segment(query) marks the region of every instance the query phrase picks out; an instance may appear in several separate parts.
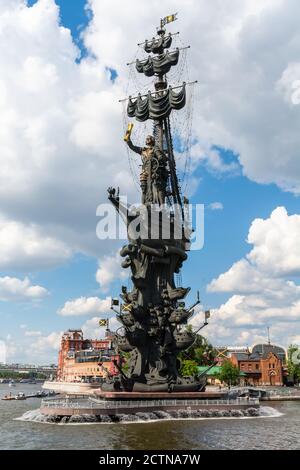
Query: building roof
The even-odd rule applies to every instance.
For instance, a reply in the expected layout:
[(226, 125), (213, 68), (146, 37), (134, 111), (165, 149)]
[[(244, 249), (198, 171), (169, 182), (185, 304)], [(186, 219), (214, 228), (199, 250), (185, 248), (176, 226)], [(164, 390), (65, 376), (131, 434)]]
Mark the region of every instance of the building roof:
[(285, 350), (279, 346), (268, 344), (257, 344), (252, 348), (252, 352), (248, 354), (246, 353), (233, 353), (238, 361), (258, 361), (262, 359), (267, 359), (270, 353), (274, 354), (284, 363), (286, 358)]
[(221, 370), (221, 366), (213, 366), (213, 367), (209, 369), (209, 366), (198, 366), (197, 369), (198, 369), (198, 373), (204, 373), (207, 369), (207, 376), (214, 376), (218, 374)]
[(247, 353), (234, 353), (234, 354), (238, 361), (247, 361), (251, 360), (251, 355)]
[[(209, 369), (210, 366), (199, 366), (197, 367), (199, 375), (200, 374), (203, 373), (207, 370), (207, 376), (214, 376), (218, 375), (221, 371), (222, 370), (222, 366), (214, 366)], [(241, 370), (239, 376), (243, 376), (247, 375), (243, 372)]]
[(270, 353), (274, 353), (277, 357), (283, 361), (285, 361), (286, 357), (286, 353), (284, 349), (282, 347), (270, 344), (256, 344), (252, 349), (252, 355), (255, 355), (264, 359), (266, 359)]

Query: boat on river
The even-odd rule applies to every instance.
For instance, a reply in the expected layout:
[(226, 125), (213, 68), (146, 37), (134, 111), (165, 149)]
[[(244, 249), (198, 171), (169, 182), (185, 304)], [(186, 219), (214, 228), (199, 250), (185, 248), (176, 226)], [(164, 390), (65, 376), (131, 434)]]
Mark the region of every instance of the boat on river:
[(0, 399), (8, 401), (15, 400), (25, 400), (27, 398), (24, 392), (18, 392), (18, 394), (14, 395), (12, 395), (11, 393), (8, 395), (6, 395)]

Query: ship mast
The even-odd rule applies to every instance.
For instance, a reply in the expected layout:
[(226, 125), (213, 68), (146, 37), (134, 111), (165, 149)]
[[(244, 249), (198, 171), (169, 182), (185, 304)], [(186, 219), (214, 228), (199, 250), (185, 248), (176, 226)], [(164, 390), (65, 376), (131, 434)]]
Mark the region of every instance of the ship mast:
[[(172, 190), (170, 196), (172, 196), (174, 204), (178, 204), (182, 208), (180, 189), (176, 171), (176, 164), (174, 156), (172, 138), (170, 120), (169, 115), (166, 118), (155, 123), (155, 136), (158, 147), (159, 145), (163, 150), (163, 142), (165, 141), (168, 158), (170, 177), (171, 188)], [(165, 24), (172, 21), (176, 20), (177, 14), (169, 16), (169, 20), (166, 18), (162, 18), (160, 21), (160, 27), (157, 32), (158, 36), (160, 37), (163, 43), (166, 33)], [(158, 73), (157, 78), (155, 85), (155, 89), (159, 92), (167, 89), (168, 86), (167, 75), (162, 73)]]
[(186, 82), (178, 86), (170, 86), (168, 82), (167, 75), (171, 68), (177, 65), (179, 59), (180, 51), (190, 47), (182, 48), (177, 48), (173, 51), (169, 51), (173, 38), (177, 33), (166, 33), (165, 25), (177, 19), (177, 14), (173, 14), (161, 19), (160, 25), (157, 29), (156, 36), (139, 44), (149, 55), (146, 60), (135, 60), (136, 70), (148, 77), (155, 76), (155, 81), (154, 85), (155, 91), (150, 91), (145, 95), (139, 95), (136, 97), (129, 96), (128, 100), (127, 115), (130, 117), (135, 117), (137, 121), (145, 121), (149, 119), (153, 119), (153, 134), (155, 141), (155, 146), (165, 153), (167, 159), (168, 181), (166, 193), (166, 198), (169, 203), (180, 207), (180, 211), (183, 219), (184, 213), (181, 194), (181, 190), (177, 174), (170, 120), (170, 115), (172, 111), (182, 109), (186, 103)]

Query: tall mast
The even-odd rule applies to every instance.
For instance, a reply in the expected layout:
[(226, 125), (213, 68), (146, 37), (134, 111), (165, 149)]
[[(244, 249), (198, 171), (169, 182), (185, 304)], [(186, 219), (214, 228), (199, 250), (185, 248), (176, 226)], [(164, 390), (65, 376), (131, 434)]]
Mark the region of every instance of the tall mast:
[[(170, 119), (170, 115), (172, 111), (181, 109), (185, 106), (186, 96), (185, 90), (186, 84), (184, 83), (180, 86), (173, 87), (168, 85), (167, 75), (171, 68), (177, 65), (181, 48), (177, 48), (173, 51), (169, 51), (173, 38), (174, 34), (166, 33), (165, 25), (177, 19), (177, 14), (173, 14), (161, 19), (160, 24), (155, 37), (140, 44), (149, 55), (147, 59), (143, 60), (136, 59), (136, 68), (139, 73), (143, 73), (146, 77), (155, 76), (155, 81), (154, 85), (155, 91), (143, 96), (139, 95), (135, 98), (129, 97), (127, 112), (129, 117), (134, 117), (139, 121), (153, 120), (153, 132), (156, 146), (166, 154), (168, 164), (169, 180), (169, 186), (170, 190), (166, 195), (169, 201), (172, 200), (174, 204), (179, 205), (183, 216), (183, 211), (180, 187), (176, 170), (176, 165), (173, 146)], [(180, 88), (179, 92), (176, 91)]]
[[(167, 153), (169, 166), (171, 187), (172, 191), (172, 195), (174, 203), (182, 206), (181, 200), (180, 189), (177, 176), (176, 169), (176, 165), (174, 156), (172, 138), (170, 122), (169, 116), (163, 120), (159, 120), (155, 122), (154, 126), (155, 130), (155, 135), (156, 143), (163, 151), (163, 141), (165, 137), (165, 140)], [(168, 85), (167, 76), (162, 73), (158, 73), (157, 78), (155, 85), (155, 88), (158, 93), (167, 89)], [(175, 21), (177, 15), (171, 15), (168, 21), (166, 21), (166, 18), (160, 20), (160, 27), (157, 32), (157, 33), (163, 40), (165, 36), (166, 32), (164, 27), (167, 22)]]

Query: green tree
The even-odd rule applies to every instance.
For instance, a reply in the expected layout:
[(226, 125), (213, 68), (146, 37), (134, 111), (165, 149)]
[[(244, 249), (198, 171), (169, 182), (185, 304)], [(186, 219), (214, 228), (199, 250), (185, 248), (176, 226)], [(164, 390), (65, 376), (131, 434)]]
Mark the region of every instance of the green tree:
[(126, 374), (126, 373), (129, 369), (130, 352), (120, 352), (121, 362), (122, 366), (121, 366), (124, 373)]
[[(288, 364), (287, 362), (289, 376), (291, 377), (294, 383), (299, 383), (300, 381), (300, 362), (300, 353), (298, 345), (294, 344), (290, 344), (288, 348)], [(294, 354), (298, 352), (299, 350), (299, 354)], [(299, 360), (298, 358), (299, 355)]]
[(232, 362), (228, 360), (223, 362), (220, 372), (218, 374), (218, 378), (220, 381), (225, 383), (230, 386), (231, 385), (236, 385), (238, 382), (240, 372), (239, 371), (238, 367), (237, 367), (231, 363)]
[(181, 361), (181, 363), (180, 374), (183, 376), (193, 376), (197, 374), (198, 372), (198, 367), (196, 362), (192, 360), (186, 359), (185, 359)]
[[(197, 334), (195, 341), (191, 347), (186, 351), (180, 353), (179, 357), (180, 361), (189, 360), (195, 361), (198, 366), (205, 365), (211, 365), (214, 361), (217, 354), (215, 349), (213, 347), (207, 340), (207, 339), (202, 336)], [(186, 327), (187, 331), (192, 332), (192, 327), (193, 326), (189, 325)]]
[(30, 379), (34, 378), (39, 379), (47, 379), (47, 375), (46, 374), (33, 372), (34, 373), (20, 373), (16, 371), (1, 369), (0, 370), (0, 378), (17, 380), (22, 379)]

